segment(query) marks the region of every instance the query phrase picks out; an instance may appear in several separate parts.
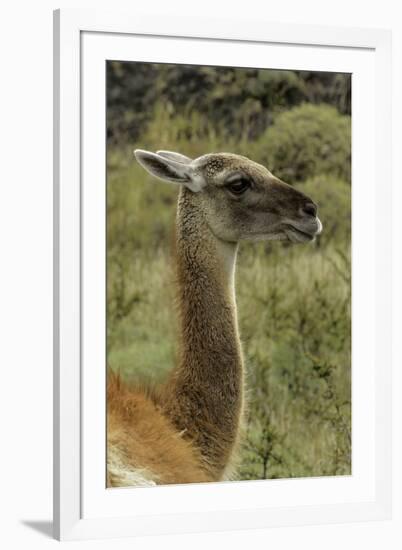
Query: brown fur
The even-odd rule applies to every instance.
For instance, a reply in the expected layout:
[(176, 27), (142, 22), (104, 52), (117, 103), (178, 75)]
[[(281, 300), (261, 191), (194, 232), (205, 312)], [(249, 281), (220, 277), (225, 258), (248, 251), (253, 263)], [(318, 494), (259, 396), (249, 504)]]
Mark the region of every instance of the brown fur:
[(200, 451), (204, 469), (215, 479), (221, 479), (229, 464), (237, 443), (243, 407), (243, 364), (237, 326), (235, 304), (230, 272), (224, 261), (226, 246), (228, 255), (235, 256), (237, 245), (230, 243), (219, 243), (208, 228), (197, 195), (183, 188), (180, 195), (177, 222), (177, 248), (176, 253), (178, 289), (180, 349), (179, 361), (164, 390), (164, 409), (179, 430), (185, 430), (185, 437), (191, 440)]
[[(199, 457), (191, 443), (185, 440), (164, 414), (148, 393), (139, 389), (129, 388), (122, 383), (119, 376), (109, 372), (109, 376), (107, 392), (108, 402), (108, 450), (117, 449), (125, 463), (132, 469), (143, 471), (158, 483), (163, 484), (211, 481), (201, 467)], [(108, 478), (108, 486), (121, 486), (119, 475), (111, 474), (109, 467)]]

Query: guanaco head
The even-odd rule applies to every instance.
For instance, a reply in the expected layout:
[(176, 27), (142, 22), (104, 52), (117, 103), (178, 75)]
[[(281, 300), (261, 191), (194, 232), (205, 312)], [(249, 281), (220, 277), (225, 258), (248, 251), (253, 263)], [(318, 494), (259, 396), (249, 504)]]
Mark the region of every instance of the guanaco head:
[(219, 153), (207, 154), (193, 160), (183, 155), (166, 151), (151, 152), (135, 150), (135, 157), (142, 166), (155, 177), (184, 186), (192, 192), (204, 214), (211, 231), (219, 238), (226, 241), (279, 239), (295, 242), (305, 242), (313, 240), (322, 230), (322, 225), (317, 215), (317, 206), (309, 197), (277, 178), (265, 167), (243, 156), (227, 153)]

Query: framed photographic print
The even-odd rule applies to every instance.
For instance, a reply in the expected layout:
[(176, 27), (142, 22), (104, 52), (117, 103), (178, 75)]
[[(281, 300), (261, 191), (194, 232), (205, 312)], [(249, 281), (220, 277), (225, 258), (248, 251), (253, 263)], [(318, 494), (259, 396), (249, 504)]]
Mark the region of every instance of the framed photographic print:
[(73, 539), (338, 522), (389, 518), (391, 503), (391, 360), (390, 221), (391, 187), (390, 140), (390, 35), (389, 31), (280, 25), (264, 21), (139, 17), (125, 14), (63, 10), (54, 14), (55, 166), (55, 359), (54, 382), (55, 426), (54, 519), (56, 539)]

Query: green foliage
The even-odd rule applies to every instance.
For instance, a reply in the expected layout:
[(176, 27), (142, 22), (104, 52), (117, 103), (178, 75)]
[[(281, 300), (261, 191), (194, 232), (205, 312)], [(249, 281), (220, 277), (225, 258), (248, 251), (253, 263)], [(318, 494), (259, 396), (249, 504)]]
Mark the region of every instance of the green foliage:
[(317, 104), (325, 103), (336, 107), (339, 113), (351, 115), (351, 75), (342, 73), (321, 72), (313, 71), (297, 71), (296, 73), (304, 82), (307, 92), (307, 102)]
[(279, 177), (289, 182), (303, 181), (316, 175), (327, 174), (350, 181), (351, 146), (350, 141), (350, 117), (338, 113), (335, 108), (327, 105), (318, 105), (304, 104), (280, 114), (260, 139), (257, 147), (261, 161), (268, 166)]
[(306, 87), (302, 79), (298, 77), (296, 73), (291, 71), (266, 71), (255, 69), (236, 69), (228, 67), (217, 68), (213, 67), (186, 67), (178, 72), (177, 67), (166, 67), (166, 83), (164, 95), (173, 107), (175, 114), (185, 111), (201, 113), (208, 121), (214, 121), (214, 126), (227, 136), (234, 135), (239, 139), (244, 138), (253, 139), (262, 133), (265, 128), (272, 120), (275, 111), (291, 103), (297, 103), (307, 96)]
[(122, 144), (129, 139), (135, 140), (144, 135), (155, 108), (163, 106), (173, 119), (183, 114), (186, 118), (195, 113), (201, 116), (210, 128), (223, 134), (227, 138), (232, 136), (239, 140), (243, 139), (254, 140), (270, 126), (278, 113), (305, 102), (317, 104), (325, 102), (334, 106), (339, 112), (350, 114), (350, 74), (298, 71), (268, 70), (249, 68), (216, 67), (189, 65), (178, 65), (108, 61), (107, 66), (107, 123), (109, 142)]
[(242, 456), (241, 479), (262, 479), (268, 477), (299, 477), (312, 475), (350, 474), (350, 287), (348, 275), (350, 271), (349, 251), (344, 258), (333, 246), (289, 247), (274, 246), (268, 255), (263, 245), (243, 249), (238, 263), (237, 290), (240, 328), (248, 368), (249, 410), (245, 445)]
[(106, 63), (107, 79), (107, 131), (109, 142), (114, 141), (121, 143), (125, 142), (129, 139), (137, 139), (152, 115), (152, 111), (159, 94), (155, 85), (158, 75), (157, 65), (145, 63), (126, 63), (118, 61)]
[[(133, 159), (133, 148), (177, 150), (194, 158), (207, 152), (226, 150), (245, 155), (266, 165), (275, 174), (296, 185), (318, 203), (324, 231), (314, 244), (299, 246), (276, 243), (245, 244), (240, 247), (236, 280), (236, 288), (240, 330), (246, 363), (249, 410), (244, 430), (239, 479), (254, 479), (351, 474), (351, 335), (350, 301), (351, 283), (350, 252), (350, 117), (344, 115), (350, 107), (350, 79), (347, 75), (285, 71), (266, 71), (202, 67), (178, 67), (114, 62), (108, 65), (108, 128), (109, 132), (107, 198), (107, 355), (109, 365), (127, 379), (162, 381), (175, 362), (176, 325), (172, 307), (174, 292), (171, 265), (171, 246), (177, 187), (155, 182)], [(315, 104), (300, 104), (307, 100)]]

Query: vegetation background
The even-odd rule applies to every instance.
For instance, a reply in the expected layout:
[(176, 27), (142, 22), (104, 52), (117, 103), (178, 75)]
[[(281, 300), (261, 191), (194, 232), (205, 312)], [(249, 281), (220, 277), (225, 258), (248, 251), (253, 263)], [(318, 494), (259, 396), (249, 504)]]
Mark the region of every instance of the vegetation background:
[(208, 152), (228, 151), (245, 155), (265, 165), (276, 175), (303, 190), (317, 202), (324, 230), (314, 244), (298, 246), (275, 242), (240, 246), (236, 285), (240, 330), (246, 359), (249, 411), (238, 479), (256, 479), (351, 474), (351, 267), (350, 256), (351, 228), (351, 79), (349, 74), (150, 64), (112, 61), (107, 64), (107, 333), (108, 365), (128, 380), (162, 381), (175, 362), (175, 321), (172, 306), (171, 248), (177, 193), (176, 187), (155, 182), (133, 159), (134, 148), (175, 150), (195, 158)]

